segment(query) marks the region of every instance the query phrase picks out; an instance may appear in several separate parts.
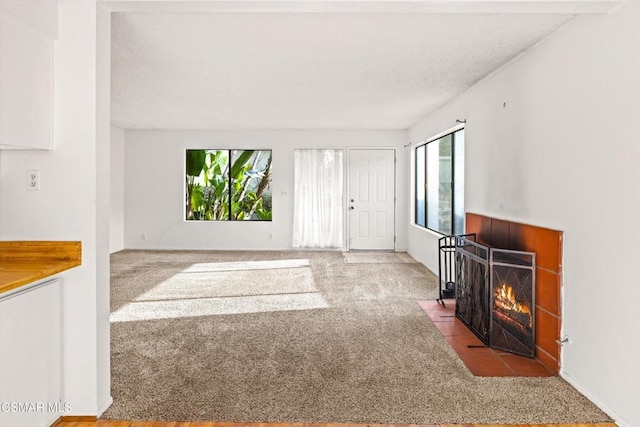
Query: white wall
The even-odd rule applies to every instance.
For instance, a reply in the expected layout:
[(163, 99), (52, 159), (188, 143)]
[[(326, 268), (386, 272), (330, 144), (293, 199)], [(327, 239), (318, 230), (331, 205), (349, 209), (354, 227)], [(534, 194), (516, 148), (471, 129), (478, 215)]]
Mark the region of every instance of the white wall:
[(110, 197), (110, 115), (111, 25), (111, 14), (103, 4), (97, 3), (95, 12), (96, 34), (95, 44), (96, 48), (96, 76), (95, 80), (96, 98), (96, 154), (95, 158), (96, 176), (96, 311), (96, 334), (97, 406), (96, 411), (99, 415), (111, 405), (110, 346)]
[[(125, 151), (125, 248), (171, 249), (291, 249), (294, 179), (293, 156), (296, 148), (397, 147), (397, 169), (401, 175), (406, 169), (406, 160), (402, 150), (407, 138), (407, 131), (131, 131), (127, 130)], [(191, 148), (215, 148), (273, 149), (272, 183), (273, 203), (273, 222), (185, 222), (183, 218), (184, 180), (184, 162), (185, 150)], [(406, 249), (406, 193), (403, 186), (399, 186), (396, 221), (398, 251)]]
[(125, 155), (124, 147), (125, 141), (125, 133), (124, 129), (111, 126), (110, 131), (110, 213), (110, 254), (124, 249), (124, 190), (125, 186), (124, 179)]
[[(62, 300), (63, 308), (62, 331), (63, 364), (62, 399), (70, 404), (72, 409), (67, 415), (98, 415), (101, 408), (108, 404), (109, 388), (108, 378), (109, 360), (108, 314), (108, 276), (104, 277), (105, 263), (108, 271), (108, 227), (105, 239), (104, 232), (108, 214), (99, 213), (97, 208), (105, 204), (98, 190), (104, 188), (104, 175), (108, 170), (97, 155), (105, 150), (96, 142), (105, 140), (104, 129), (99, 127), (97, 115), (109, 110), (109, 105), (97, 105), (104, 101), (105, 75), (96, 69), (97, 51), (97, 7), (93, 1), (61, 2), (59, 12), (59, 39), (54, 46), (54, 151), (25, 150), (3, 151), (0, 158), (0, 239), (5, 240), (81, 240), (83, 246), (81, 266), (63, 273)], [(26, 191), (26, 172), (29, 168), (40, 170), (41, 191)]]
[[(562, 375), (617, 420), (621, 426), (640, 426), (640, 365), (640, 337), (636, 326), (640, 291), (635, 264), (640, 257), (640, 190), (639, 145), (640, 125), (640, 2), (628, 1), (610, 14), (580, 17), (506, 67), (412, 127), (409, 132), (411, 142), (416, 142), (452, 126), (457, 118), (466, 118), (466, 211), (557, 229), (564, 231), (564, 265), (563, 334), (571, 338), (562, 355)], [(430, 233), (409, 225), (408, 242), (410, 253), (435, 270), (436, 242)]]

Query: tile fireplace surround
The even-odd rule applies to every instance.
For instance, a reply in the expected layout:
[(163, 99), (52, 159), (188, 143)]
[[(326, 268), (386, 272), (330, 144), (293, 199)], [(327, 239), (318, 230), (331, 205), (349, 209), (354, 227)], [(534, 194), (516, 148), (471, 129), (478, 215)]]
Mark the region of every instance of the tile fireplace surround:
[(556, 375), (559, 371), (560, 346), (557, 342), (560, 338), (561, 316), (561, 296), (562, 241), (563, 233), (560, 231), (488, 217), (472, 213), (466, 213), (466, 233), (474, 233), (478, 242), (491, 247), (532, 252), (536, 252), (535, 299), (535, 314), (536, 318), (535, 335), (536, 358)]

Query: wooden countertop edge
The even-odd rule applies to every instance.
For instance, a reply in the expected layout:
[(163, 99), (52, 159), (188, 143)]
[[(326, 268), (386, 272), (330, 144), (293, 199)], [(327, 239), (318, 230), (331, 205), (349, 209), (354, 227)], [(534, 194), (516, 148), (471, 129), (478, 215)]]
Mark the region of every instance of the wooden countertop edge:
[(0, 294), (5, 293), (34, 282), (54, 275), (82, 264), (82, 243), (78, 241), (0, 241)]
[(23, 260), (31, 261), (40, 260), (81, 260), (82, 254), (82, 242), (78, 241), (0, 241), (0, 261)]
[(43, 279), (47, 278), (64, 271), (81, 265), (81, 261), (55, 261), (55, 266), (39, 270), (34, 273), (26, 273), (19, 279), (7, 283), (3, 283), (0, 279), (0, 294), (2, 294), (37, 281)]

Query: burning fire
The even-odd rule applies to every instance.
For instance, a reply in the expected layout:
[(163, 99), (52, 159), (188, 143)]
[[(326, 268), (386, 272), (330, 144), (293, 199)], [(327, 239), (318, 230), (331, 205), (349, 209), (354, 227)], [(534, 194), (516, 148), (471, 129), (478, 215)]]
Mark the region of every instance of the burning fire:
[(497, 289), (496, 294), (495, 305), (500, 308), (504, 310), (512, 311), (529, 315), (529, 327), (531, 327), (531, 310), (529, 306), (525, 304), (519, 303), (516, 299), (515, 293), (512, 286), (502, 283), (501, 288)]

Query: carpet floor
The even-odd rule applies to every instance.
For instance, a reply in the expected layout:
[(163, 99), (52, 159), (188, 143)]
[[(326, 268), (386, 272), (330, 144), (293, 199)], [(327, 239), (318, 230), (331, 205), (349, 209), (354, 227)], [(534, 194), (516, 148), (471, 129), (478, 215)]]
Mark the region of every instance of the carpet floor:
[(472, 376), (416, 302), (437, 297), (437, 278), (405, 254), (345, 254), (327, 251), (237, 252), (201, 251), (125, 251), (111, 255), (111, 280), (112, 404), (102, 418), (139, 420), (196, 421), (388, 423), (432, 424), (443, 423), (534, 423), (607, 422), (611, 419), (561, 378), (489, 378)]

